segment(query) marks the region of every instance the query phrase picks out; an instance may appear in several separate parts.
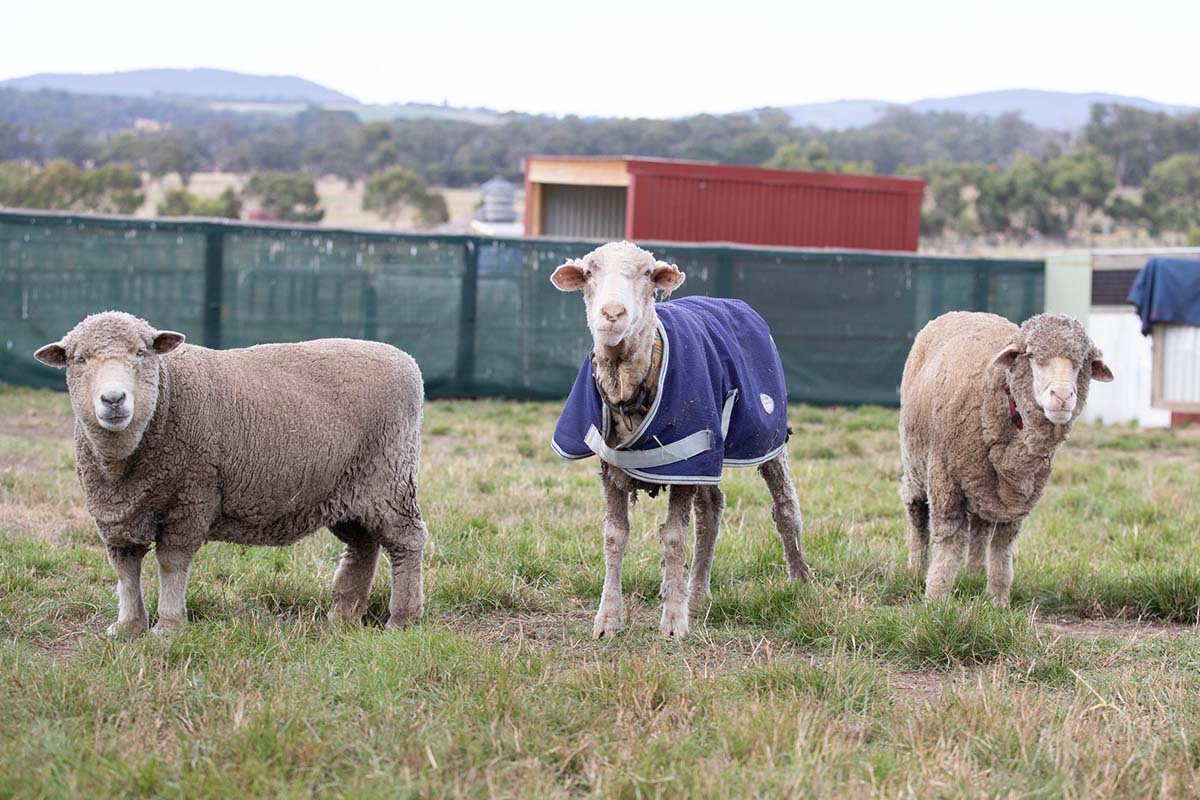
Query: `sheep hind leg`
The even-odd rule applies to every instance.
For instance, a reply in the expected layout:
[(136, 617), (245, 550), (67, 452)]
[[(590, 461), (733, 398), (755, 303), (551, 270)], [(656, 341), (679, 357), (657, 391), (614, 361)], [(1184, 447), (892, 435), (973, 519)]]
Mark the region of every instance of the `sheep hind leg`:
[(988, 548), (994, 524), (980, 521), (972, 525), (966, 567), (969, 572), (982, 573), (987, 569)]
[(406, 627), (420, 619), (424, 612), (423, 572), (422, 561), (424, 547), (428, 537), (426, 526), (418, 511), (415, 516), (387, 529), (381, 537), (383, 549), (387, 551), (391, 564), (391, 593), (389, 601), (389, 612), (388, 627)]
[(672, 638), (683, 638), (688, 632), (688, 597), (687, 593), (688, 573), (686, 561), (687, 535), (695, 492), (695, 486), (672, 485), (670, 489), (667, 519), (660, 532), (663, 549), (661, 594), (663, 602), (660, 630), (663, 635)]
[(778, 456), (757, 467), (767, 485), (772, 497), (772, 517), (783, 546), (789, 580), (808, 580), (809, 568), (802, 551), (801, 540), (803, 521), (800, 505), (790, 474), (786, 450), (781, 450)]
[(908, 520), (908, 568), (919, 577), (925, 577), (928, 568), (930, 535), (929, 520), (929, 505), (926, 496), (910, 485), (906, 477), (902, 485), (901, 496), (906, 508)]
[(987, 589), (994, 605), (1004, 607), (1008, 605), (1013, 577), (1012, 558), (1017, 535), (1020, 528), (1019, 524), (1003, 524), (995, 526), (990, 539), (987, 566)]
[(693, 503), (695, 518), (695, 543), (689, 590), (689, 612), (695, 614), (706, 606), (710, 595), (710, 580), (713, 555), (718, 536), (724, 508), (724, 495), (718, 486), (702, 486), (697, 489)]
[(327, 617), (332, 621), (359, 621), (367, 609), (380, 551), (379, 543), (364, 526), (357, 522), (348, 521), (331, 525), (330, 529), (346, 546), (334, 575), (332, 590), (332, 604)]

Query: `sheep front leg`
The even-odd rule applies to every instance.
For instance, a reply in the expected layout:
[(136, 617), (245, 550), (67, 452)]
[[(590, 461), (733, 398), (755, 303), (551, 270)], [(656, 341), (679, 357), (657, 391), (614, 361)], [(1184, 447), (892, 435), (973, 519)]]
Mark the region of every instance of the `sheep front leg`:
[(1020, 523), (997, 524), (991, 535), (987, 565), (987, 589), (994, 605), (1004, 607), (1008, 605), (1011, 586), (1013, 581), (1013, 568), (1012, 561), (1014, 545), (1020, 528)]
[(970, 537), (967, 561), (967, 570), (971, 572), (983, 573), (987, 567), (988, 546), (993, 526), (987, 523), (973, 525)]
[(156, 556), (159, 566), (159, 579), (158, 620), (152, 631), (156, 634), (167, 634), (181, 631), (186, 625), (186, 590), (190, 566), (198, 548), (198, 544), (163, 537), (156, 546)]
[(696, 490), (693, 486), (673, 485), (670, 489), (667, 520), (660, 530), (663, 550), (661, 594), (663, 598), (663, 606), (660, 628), (663, 635), (673, 638), (682, 638), (688, 633), (688, 613), (686, 547), (693, 500)]
[(601, 601), (593, 624), (593, 637), (597, 639), (613, 636), (621, 631), (624, 625), (624, 606), (621, 584), (621, 567), (629, 536), (629, 497), (626, 491), (615, 486), (605, 469), (602, 474), (602, 482), (605, 504), (603, 528), (605, 563), (605, 575)]
[(966, 555), (969, 544), (970, 529), (966, 519), (959, 516), (941, 516), (935, 515), (931, 521), (932, 555), (926, 578), (926, 599), (943, 599), (949, 596), (959, 569)]
[(107, 557), (117, 574), (118, 620), (107, 628), (107, 634), (113, 636), (144, 633), (148, 628), (148, 617), (142, 592), (141, 577), (143, 559), (149, 549), (146, 545), (122, 545), (106, 543)]
[(724, 495), (718, 486), (702, 486), (697, 489), (693, 503), (695, 516), (695, 544), (689, 591), (689, 612), (696, 613), (706, 605), (710, 595), (710, 580), (712, 560), (719, 532), (724, 506)]

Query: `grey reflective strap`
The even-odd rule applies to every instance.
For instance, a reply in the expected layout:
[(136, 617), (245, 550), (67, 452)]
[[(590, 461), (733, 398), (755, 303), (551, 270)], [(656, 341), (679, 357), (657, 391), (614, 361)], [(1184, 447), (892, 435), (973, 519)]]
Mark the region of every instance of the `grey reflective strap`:
[(738, 395), (738, 389), (735, 388), (730, 392), (725, 401), (722, 413), (721, 424), (722, 439), (727, 439), (732, 412)]
[(594, 424), (589, 430), (584, 441), (592, 451), (606, 462), (619, 468), (638, 469), (658, 467), (674, 463), (694, 457), (712, 449), (713, 445), (712, 432), (706, 429), (699, 431), (672, 443), (648, 450), (615, 450), (607, 445)]

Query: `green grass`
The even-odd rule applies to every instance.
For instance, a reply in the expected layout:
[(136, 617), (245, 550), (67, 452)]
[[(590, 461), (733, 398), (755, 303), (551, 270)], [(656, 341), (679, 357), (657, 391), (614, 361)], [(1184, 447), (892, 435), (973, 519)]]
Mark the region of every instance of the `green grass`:
[[(659, 525), (666, 501), (639, 498), (624, 576), (630, 622), (614, 641), (592, 642), (591, 621), (602, 583), (601, 503), (595, 462), (561, 463), (546, 446), (558, 409), (552, 404), (437, 402), (428, 404), (421, 495), (432, 536), (427, 553), (427, 619), (411, 631), (385, 631), (387, 579), (380, 573), (363, 627), (330, 626), (323, 620), (340, 545), (327, 532), (278, 550), (211, 544), (199, 553), (189, 589), (189, 628), (174, 639), (107, 640), (99, 634), (115, 616), (114, 580), (87, 518), (73, 472), (69, 405), (62, 395), (0, 387), (0, 797), (133, 796), (604, 796), (609, 797), (856, 796), (1185, 797), (1200, 793), (1200, 643), (1193, 628), (1200, 610), (1200, 442), (1194, 432), (1079, 427), (1056, 460), (1053, 482), (1020, 537), (1011, 610), (990, 607), (981, 577), (962, 575), (950, 600), (929, 605), (906, 568), (894, 410), (793, 408), (792, 468), (806, 517), (805, 546), (815, 577), (806, 585), (788, 584), (764, 489), (753, 470), (728, 473), (726, 517), (713, 569), (713, 598), (682, 643), (658, 636)], [(146, 567), (147, 603), (157, 600), (153, 558)]]

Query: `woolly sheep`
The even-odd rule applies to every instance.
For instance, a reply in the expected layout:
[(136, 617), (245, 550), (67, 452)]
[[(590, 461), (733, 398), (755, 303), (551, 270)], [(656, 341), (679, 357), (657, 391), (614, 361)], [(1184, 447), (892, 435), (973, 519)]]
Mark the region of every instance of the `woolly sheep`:
[[(670, 638), (687, 634), (689, 610), (701, 608), (709, 596), (711, 563), (724, 506), (719, 480), (723, 465), (757, 466), (771, 492), (773, 516), (783, 547), (790, 579), (803, 579), (809, 574), (800, 543), (802, 517), (787, 461), (786, 391), (778, 355), (763, 320), (741, 301), (689, 298), (655, 305), (656, 292), (670, 293), (684, 282), (684, 273), (630, 242), (610, 243), (558, 267), (550, 279), (560, 291), (582, 291), (594, 347), (581, 369), (555, 433), (554, 449), (566, 459), (600, 455), (605, 512), (603, 522), (605, 573), (602, 596), (592, 631), (595, 638), (615, 635), (625, 625), (620, 570), (629, 535), (629, 500), (640, 489), (652, 495), (669, 485), (667, 521), (659, 530), (663, 546), (661, 632)], [(685, 560), (687, 531), (693, 509), (696, 515), (695, 548), (690, 584)], [(667, 450), (687, 440), (699, 445), (686, 456)], [(738, 362), (745, 346), (754, 348), (753, 356)], [(650, 465), (658, 455), (670, 460)]]
[(185, 625), (185, 591), (190, 564), (199, 547), (209, 539), (244, 544), (281, 546), (294, 543), (325, 524), (347, 545), (334, 577), (330, 619), (358, 620), (365, 611), (381, 545), (389, 553), (393, 571), (388, 625), (410, 624), (424, 613), (421, 556), (427, 533), (416, 499), (423, 389), (419, 368), (410, 356), (386, 344), (336, 339), (218, 351), (184, 344), (183, 334), (156, 330), (144, 321), (121, 311), (87, 316), (60, 341), (40, 348), (34, 356), (45, 364), (64, 368), (74, 413), (78, 478), (118, 579), (118, 618), (108, 633), (141, 633), (149, 627), (140, 580), (143, 558), (153, 545), (160, 569), (157, 633), (179, 630)]
[[(919, 573), (926, 573), (926, 597), (948, 597), (964, 555), (972, 569), (986, 569), (988, 591), (995, 605), (1007, 605), (1012, 581), (1012, 549), (1022, 523), (1036, 505), (1050, 476), (1053, 457), (1086, 403), (1090, 381), (1110, 382), (1114, 377), (1080, 322), (1064, 315), (1040, 314), (1018, 326), (997, 315), (952, 311), (932, 321), (917, 335), (905, 366), (901, 387), (900, 442), (903, 471), (901, 494), (909, 519), (909, 566)], [(932, 561), (928, 551), (932, 537)]]

